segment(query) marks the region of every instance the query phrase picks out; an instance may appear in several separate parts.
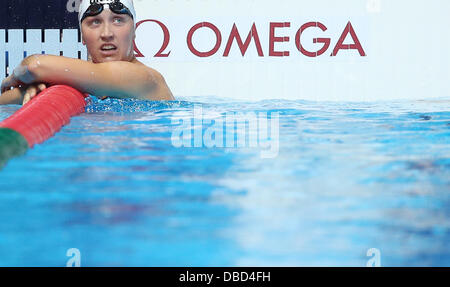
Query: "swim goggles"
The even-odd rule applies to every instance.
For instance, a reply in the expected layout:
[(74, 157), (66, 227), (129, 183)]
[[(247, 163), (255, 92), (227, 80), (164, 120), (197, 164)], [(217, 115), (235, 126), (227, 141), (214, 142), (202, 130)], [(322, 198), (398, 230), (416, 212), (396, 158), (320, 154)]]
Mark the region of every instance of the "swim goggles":
[[(104, 9), (104, 5), (101, 0), (90, 0), (91, 4), (88, 8), (84, 13), (80, 21), (80, 24), (86, 17), (95, 16), (101, 13)], [(117, 14), (126, 14), (133, 18), (134, 19), (133, 15), (129, 9), (119, 0), (114, 0), (114, 2), (106, 3), (108, 4), (111, 11)]]

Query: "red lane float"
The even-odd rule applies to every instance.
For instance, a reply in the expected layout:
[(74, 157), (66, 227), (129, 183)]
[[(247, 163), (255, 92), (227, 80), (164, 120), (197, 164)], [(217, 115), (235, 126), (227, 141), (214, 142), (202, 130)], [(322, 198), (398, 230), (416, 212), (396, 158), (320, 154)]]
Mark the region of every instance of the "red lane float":
[(41, 143), (48, 139), (61, 129), (65, 125), (69, 123), (71, 117), (78, 115), (84, 112), (86, 104), (85, 97), (82, 93), (71, 87), (62, 85), (58, 85), (47, 88), (7, 119), (0, 123), (0, 128), (5, 128), (13, 130), (22, 135), (26, 140), (30, 148), (37, 144)]

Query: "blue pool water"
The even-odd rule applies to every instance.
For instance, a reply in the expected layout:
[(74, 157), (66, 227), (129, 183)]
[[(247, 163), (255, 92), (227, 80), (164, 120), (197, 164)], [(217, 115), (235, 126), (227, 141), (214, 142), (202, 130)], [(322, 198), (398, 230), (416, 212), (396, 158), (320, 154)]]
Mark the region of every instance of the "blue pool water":
[[(382, 266), (450, 266), (450, 100), (347, 103), (292, 101), (231, 102), (217, 99), (190, 99), (169, 103), (142, 102), (131, 100), (99, 100), (91, 99), (86, 113), (75, 118), (54, 137), (28, 151), (26, 155), (11, 160), (0, 172), (0, 266), (64, 266), (70, 258), (65, 255), (70, 247), (81, 251), (81, 266), (366, 266), (368, 248), (379, 249)], [(266, 112), (273, 118), (279, 115), (279, 145), (276, 157), (262, 158), (261, 147), (180, 147), (173, 143), (174, 130), (182, 122), (173, 119), (191, 119), (200, 102), (203, 117), (218, 121), (228, 112)], [(19, 106), (2, 106), (0, 110), (0, 121), (12, 114)], [(206, 131), (209, 126), (196, 124), (186, 129)]]

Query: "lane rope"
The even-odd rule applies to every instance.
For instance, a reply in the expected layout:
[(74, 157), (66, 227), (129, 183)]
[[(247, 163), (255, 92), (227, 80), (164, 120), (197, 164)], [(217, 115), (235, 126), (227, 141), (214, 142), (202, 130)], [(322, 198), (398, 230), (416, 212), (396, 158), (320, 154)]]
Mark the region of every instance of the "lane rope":
[(87, 94), (83, 94), (75, 89), (71, 87), (63, 85), (57, 85), (47, 88), (8, 118), (0, 123), (0, 167), (2, 167), (10, 158), (24, 154), (28, 148), (32, 148), (34, 145), (42, 143), (51, 137), (63, 127), (69, 123), (71, 118), (80, 114), (85, 111)]

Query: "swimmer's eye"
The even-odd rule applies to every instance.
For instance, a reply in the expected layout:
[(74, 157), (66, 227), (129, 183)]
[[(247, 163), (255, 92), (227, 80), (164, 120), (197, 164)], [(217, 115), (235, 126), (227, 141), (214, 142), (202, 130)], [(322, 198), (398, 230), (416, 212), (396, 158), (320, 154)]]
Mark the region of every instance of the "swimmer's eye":
[[(122, 17), (117, 17), (113, 18), (113, 23), (118, 24), (122, 24), (126, 22), (126, 20)], [(90, 19), (89, 25), (100, 25), (102, 21), (101, 19), (92, 19), (91, 21)]]
[(123, 23), (124, 21), (124, 19), (117, 17), (115, 19), (114, 17), (114, 22), (117, 23)]
[(90, 24), (93, 25), (97, 25), (101, 23), (102, 22), (98, 19), (94, 19), (90, 21)]

